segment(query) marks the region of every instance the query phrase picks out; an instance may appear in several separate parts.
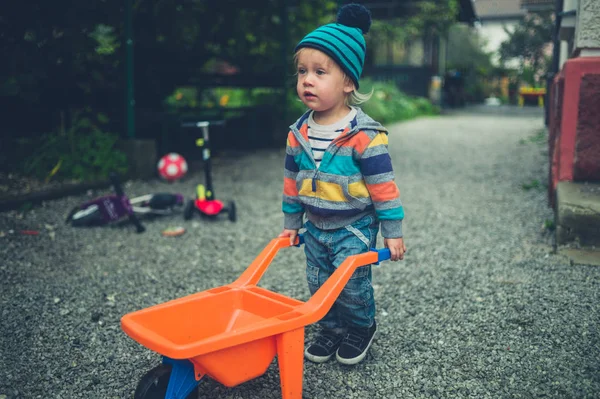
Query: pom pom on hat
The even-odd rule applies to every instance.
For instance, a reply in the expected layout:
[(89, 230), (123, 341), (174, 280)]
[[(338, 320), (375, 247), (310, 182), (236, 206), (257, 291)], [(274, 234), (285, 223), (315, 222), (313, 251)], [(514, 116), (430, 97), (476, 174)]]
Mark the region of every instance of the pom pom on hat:
[(362, 5), (353, 3), (342, 6), (338, 12), (336, 22), (343, 25), (357, 28), (361, 29), (362, 33), (365, 34), (369, 31), (371, 24), (371, 14), (369, 10)]

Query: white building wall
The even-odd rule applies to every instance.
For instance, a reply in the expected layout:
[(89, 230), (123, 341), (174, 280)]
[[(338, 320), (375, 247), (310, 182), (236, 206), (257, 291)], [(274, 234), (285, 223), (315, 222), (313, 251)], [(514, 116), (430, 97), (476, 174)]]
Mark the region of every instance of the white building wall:
[(568, 60), (569, 56), (569, 45), (567, 41), (561, 41), (560, 44), (560, 50), (559, 67), (558, 65), (559, 70), (562, 69), (564, 63)]
[(575, 46), (578, 50), (589, 49), (595, 50), (600, 49), (600, 0), (580, 0), (578, 9), (575, 36)]
[[(574, 48), (574, 39), (576, 20), (576, 15), (564, 15), (561, 19), (561, 26), (559, 34), (560, 42), (559, 70), (562, 69), (564, 62), (572, 56), (572, 52)], [(572, 12), (577, 10), (579, 5), (579, 0), (563, 0), (563, 9), (560, 11), (567, 12)]]
[(570, 58), (576, 56), (589, 56), (600, 57), (600, 0), (564, 0), (562, 12), (569, 12), (576, 11), (576, 15), (572, 15), (562, 18), (560, 32), (560, 48), (559, 69), (563, 68), (565, 62)]

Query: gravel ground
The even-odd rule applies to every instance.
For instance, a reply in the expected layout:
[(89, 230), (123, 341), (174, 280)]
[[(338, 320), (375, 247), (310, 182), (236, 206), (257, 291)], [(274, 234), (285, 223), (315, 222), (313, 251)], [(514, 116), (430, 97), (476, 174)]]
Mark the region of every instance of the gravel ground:
[[(568, 259), (554, 253), (552, 234), (542, 226), (554, 217), (547, 206), (545, 189), (534, 183), (547, 181), (547, 155), (544, 147), (531, 139), (544, 127), (539, 114), (515, 116), (465, 112), (391, 125), (390, 146), (406, 212), (405, 235), (408, 252), (404, 262), (386, 263), (373, 271), (380, 329), (367, 359), (352, 369), (333, 362), (319, 365), (304, 363), (304, 398), (587, 398), (600, 397), (600, 352), (598, 330), (600, 268), (570, 265)], [(130, 398), (141, 375), (159, 363), (160, 357), (124, 335), (118, 321), (126, 313), (231, 282), (238, 277), (271, 238), (281, 232), (280, 202), (283, 150), (270, 150), (248, 155), (217, 158), (214, 164), (215, 189), (222, 200), (236, 199), (239, 222), (196, 220), (184, 223), (180, 215), (146, 220), (147, 233), (137, 235), (130, 225), (77, 229), (62, 224), (67, 211), (90, 196), (71, 197), (49, 202), (24, 215), (14, 212), (0, 213), (0, 331), (0, 399), (25, 398)], [(302, 300), (307, 300), (303, 251), (293, 248), (281, 252), (259, 285)], [(274, 362), (264, 375), (230, 390), (211, 380), (202, 381), (199, 398), (261, 399), (280, 398), (278, 366)], [(176, 184), (134, 181), (125, 187), (130, 196), (160, 191), (179, 191), (191, 196), (202, 175), (195, 174)], [(164, 238), (160, 233), (166, 227), (181, 224), (188, 228), (185, 236)], [(37, 236), (18, 235), (19, 230), (40, 230)], [(315, 332), (308, 326), (307, 339)]]

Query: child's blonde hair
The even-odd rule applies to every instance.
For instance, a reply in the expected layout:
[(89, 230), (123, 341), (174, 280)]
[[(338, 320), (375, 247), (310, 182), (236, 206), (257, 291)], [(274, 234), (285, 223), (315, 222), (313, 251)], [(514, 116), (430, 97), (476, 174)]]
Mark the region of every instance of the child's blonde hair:
[[(361, 93), (355, 89), (350, 93), (345, 96), (345, 105), (359, 105), (364, 103), (372, 97), (373, 93), (373, 89), (368, 93)], [(327, 54), (322, 53), (326, 55), (328, 60), (341, 70), (342, 74), (345, 84), (352, 83), (354, 86), (354, 82), (350, 78), (338, 64)], [(294, 64), (297, 68), (298, 58), (301, 53), (306, 50), (321, 51), (311, 48), (304, 47), (299, 49), (294, 56)]]

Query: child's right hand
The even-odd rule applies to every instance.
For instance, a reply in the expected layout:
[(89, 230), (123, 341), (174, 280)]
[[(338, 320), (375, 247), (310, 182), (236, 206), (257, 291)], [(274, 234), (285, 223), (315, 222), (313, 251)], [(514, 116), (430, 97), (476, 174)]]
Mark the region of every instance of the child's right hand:
[(294, 245), (295, 243), (296, 238), (298, 234), (298, 230), (286, 229), (282, 230), (284, 231), (277, 237), (290, 237), (290, 245)]
[(403, 238), (384, 238), (384, 246), (390, 250), (390, 260), (393, 261), (403, 260), (406, 252), (406, 247), (404, 243)]

